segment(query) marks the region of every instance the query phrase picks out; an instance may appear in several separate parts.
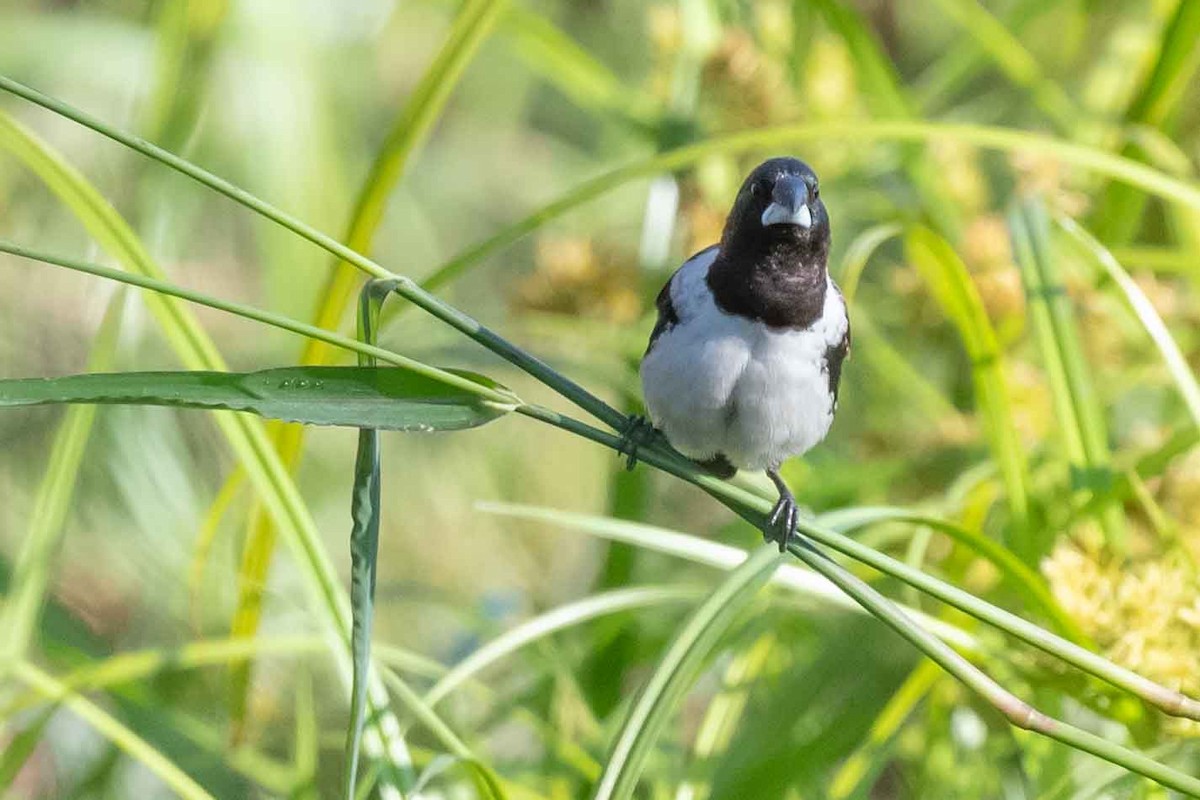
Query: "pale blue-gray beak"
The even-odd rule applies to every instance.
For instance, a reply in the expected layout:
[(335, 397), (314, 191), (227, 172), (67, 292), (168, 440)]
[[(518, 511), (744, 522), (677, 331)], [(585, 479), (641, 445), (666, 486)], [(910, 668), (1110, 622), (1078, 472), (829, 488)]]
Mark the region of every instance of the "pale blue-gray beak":
[(796, 225), (807, 230), (812, 224), (812, 216), (808, 205), (809, 197), (809, 189), (807, 184), (802, 178), (792, 175), (783, 175), (776, 180), (772, 194), (772, 202), (764, 211), (761, 218), (763, 226), (782, 224)]

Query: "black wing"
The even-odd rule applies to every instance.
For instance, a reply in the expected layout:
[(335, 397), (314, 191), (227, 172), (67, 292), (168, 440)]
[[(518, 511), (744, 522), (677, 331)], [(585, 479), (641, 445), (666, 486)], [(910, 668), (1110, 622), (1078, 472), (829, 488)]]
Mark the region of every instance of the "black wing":
[(833, 398), (833, 408), (837, 407), (840, 380), (843, 363), (848, 356), (851, 348), (851, 332), (847, 308), (847, 323), (846, 330), (838, 343), (828, 346), (825, 352), (825, 370), (827, 374), (829, 390)]
[(671, 297), (671, 287), (675, 278), (683, 267), (698, 257), (720, 245), (714, 244), (698, 252), (685, 261), (671, 276), (657, 295), (655, 303), (658, 313), (656, 323), (650, 335), (649, 341), (644, 355), (649, 353), (659, 338), (680, 321), (673, 304)]

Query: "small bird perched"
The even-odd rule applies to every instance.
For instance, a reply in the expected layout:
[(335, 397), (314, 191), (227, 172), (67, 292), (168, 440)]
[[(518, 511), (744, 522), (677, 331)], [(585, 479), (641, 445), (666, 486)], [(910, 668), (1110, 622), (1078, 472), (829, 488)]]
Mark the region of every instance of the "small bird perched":
[(806, 452), (826, 437), (836, 409), (841, 368), (850, 348), (850, 331), (845, 301), (826, 271), (830, 239), (829, 221), (812, 168), (794, 157), (767, 159), (747, 177), (726, 220), (721, 241), (689, 258), (670, 278), (657, 297), (658, 317), (639, 371), (650, 421), (672, 446), (723, 479), (740, 469), (764, 469), (780, 493), (770, 516), (768, 540), (777, 541), (782, 552), (794, 531), (799, 506), (778, 471), (783, 460)]

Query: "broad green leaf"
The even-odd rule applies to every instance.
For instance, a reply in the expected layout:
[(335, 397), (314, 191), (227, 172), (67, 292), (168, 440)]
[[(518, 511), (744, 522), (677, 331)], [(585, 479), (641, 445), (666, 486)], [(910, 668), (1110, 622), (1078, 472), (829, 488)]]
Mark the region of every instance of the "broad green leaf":
[[(1102, 404), (1094, 390), (1079, 336), (1070, 299), (1061, 281), (1050, 235), (1048, 217), (1040, 203), (1030, 200), (1012, 209), (1008, 222), (1014, 253), (1022, 274), (1027, 303), (1051, 388), (1058, 425), (1069, 467), (1072, 490), (1094, 494), (1107, 492), (1112, 482), (1111, 458)], [(1119, 549), (1124, 541), (1124, 521), (1118, 506), (1110, 503), (1101, 510), (1100, 521), (1111, 544)], [(1051, 542), (1042, 542), (1043, 551), (1049, 548)]]
[(632, 796), (645, 765), (667, 721), (701, 672), (710, 653), (767, 582), (782, 560), (774, 546), (767, 544), (748, 556), (693, 613), (685, 623), (642, 689), (636, 701), (627, 714), (611, 749), (599, 782), (593, 794), (594, 800), (624, 800)]
[[(977, 402), (994, 456), (1004, 478), (1008, 502), (1016, 523), (1013, 528), (1022, 530), (1028, 513), (1028, 467), (1017, 433), (1004, 373), (1002, 355), (993, 329), (978, 292), (964, 264), (946, 241), (928, 229), (916, 227), (905, 236), (905, 252), (948, 319), (956, 328), (971, 361)], [(1025, 542), (1014, 542), (1014, 549), (1025, 559), (1032, 555)]]
[(250, 412), (266, 418), (314, 425), (369, 426), (390, 430), (422, 432), (464, 429), (484, 424), (506, 414), (506, 410), (481, 401), (474, 395), (452, 389), (439, 382), (401, 369), (381, 367), (284, 367), (245, 373), (198, 371), (103, 373), (50, 378), (0, 380), (0, 408), (63, 403), (146, 405)]

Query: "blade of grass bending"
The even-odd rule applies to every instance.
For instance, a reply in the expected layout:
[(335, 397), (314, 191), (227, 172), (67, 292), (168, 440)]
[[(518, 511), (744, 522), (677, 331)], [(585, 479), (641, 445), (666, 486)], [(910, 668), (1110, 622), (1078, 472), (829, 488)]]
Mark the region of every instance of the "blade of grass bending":
[(934, 0), (934, 4), (978, 43), (983, 51), (1014, 84), (1027, 90), (1035, 104), (1064, 135), (1070, 135), (1078, 129), (1080, 122), (1080, 112), (1075, 103), (1059, 85), (1047, 77), (1034, 56), (1008, 28), (977, 0)]
[[(1103, 409), (1093, 387), (1074, 318), (1070, 299), (1060, 279), (1049, 231), (1049, 221), (1043, 206), (1036, 200), (1030, 199), (1011, 209), (1008, 221), (1014, 254), (1021, 270), (1026, 295), (1054, 400), (1058, 424), (1066, 449), (1072, 490), (1094, 494), (1105, 493), (1112, 484), (1111, 458)], [(1101, 509), (1100, 522), (1110, 545), (1119, 551), (1124, 547), (1125, 532), (1123, 515), (1117, 504), (1107, 504)], [(1038, 556), (1044, 555), (1053, 542), (1044, 539), (1036, 543)]]
[(493, 639), (452, 667), (423, 697), (423, 702), (431, 707), (438, 704), (459, 687), (487, 668), (525, 646), (552, 634), (601, 617), (634, 609), (652, 607), (666, 603), (691, 601), (699, 594), (696, 590), (683, 587), (661, 586), (647, 586), (617, 589), (593, 595), (584, 599), (563, 605), (525, 621)]
[(181, 797), (187, 800), (213, 800), (212, 796), (171, 761), (110, 715), (85, 698), (72, 692), (50, 675), (27, 662), (16, 665), (15, 673), (17, 677), (51, 701), (69, 710), (88, 724), (131, 758), (141, 764)]
[[(1200, 63), (1200, 48), (1195, 47), (1200, 35), (1200, 4), (1186, 0), (1175, 3), (1174, 13), (1163, 29), (1157, 59), (1123, 115), (1126, 126), (1143, 126), (1164, 131), (1170, 127), (1171, 118), (1185, 94), (1185, 89)], [(1117, 245), (1125, 244), (1135, 235), (1141, 222), (1146, 198), (1128, 186), (1108, 185), (1093, 214), (1091, 226), (1101, 240)], [(1148, 153), (1134, 140), (1129, 140), (1121, 149), (1121, 156), (1145, 161)]]
[(1087, 644), (1087, 639), (1074, 620), (1061, 608), (1048, 589), (1044, 579), (1007, 548), (979, 532), (934, 515), (902, 508), (880, 507), (857, 507), (829, 512), (818, 517), (818, 523), (844, 533), (882, 522), (893, 521), (925, 526), (934, 529), (966, 547), (995, 566), (1002, 576), (1009, 580), (1020, 596), (1047, 616), (1062, 635), (1076, 643)]
[(908, 257), (949, 320), (956, 328), (970, 359), (977, 398), (993, 453), (1004, 479), (1009, 507), (1015, 521), (1010, 536), (1012, 549), (1028, 562), (1035, 552), (1028, 540), (1028, 466), (1016, 430), (1003, 368), (1003, 358), (984, 305), (966, 267), (946, 241), (931, 230), (919, 227), (911, 230), (905, 237), (905, 247)]
[(1200, 428), (1200, 386), (1187, 360), (1147, 296), (1113, 256), (1101, 243), (1072, 220), (1064, 217), (1057, 217), (1056, 222), (1077, 244), (1080, 248), (1098, 262), (1110, 279), (1121, 291), (1123, 300), (1138, 319), (1157, 347), (1189, 411), (1194, 424)]
[[(352, 215), (343, 238), (349, 248), (360, 253), (370, 253), (376, 232), (383, 218), (388, 199), (405, 172), (411, 158), (423, 145), (467, 66), (507, 5), (507, 0), (465, 0), (439, 51), (410, 95), (383, 144), (358, 195)], [(336, 331), (345, 314), (359, 281), (358, 271), (353, 263), (338, 257), (323, 289), (318, 295), (321, 304), (313, 319), (316, 326)], [(307, 344), (300, 363), (309, 364), (327, 364), (333, 353), (325, 343), (314, 341)]]
[[(379, 431), (375, 428), (361, 427), (359, 431), (351, 501), (351, 531), (350, 535), (352, 632), (353, 676), (343, 767), (343, 799), (354, 800), (360, 749), (368, 698), (367, 686), (371, 664), (371, 641), (377, 572), (378, 545), (381, 511)], [(370, 280), (361, 291), (358, 315), (358, 338), (369, 344), (375, 344), (380, 308), (392, 286), (384, 282)], [(376, 362), (371, 356), (359, 354), (359, 366), (374, 367)]]
[[(5, 678), (14, 665), (24, 660), (40, 620), (53, 560), (61, 543), (85, 450), (89, 441), (96, 411), (94, 405), (68, 409), (57, 431), (48, 457), (46, 469), (35, 496), (28, 528), (17, 555), (9, 589), (0, 612), (0, 687), (6, 683)], [(112, 370), (118, 344), (125, 299), (124, 289), (118, 289), (108, 304), (94, 342), (87, 366), (89, 371), (104, 372)]]
[[(917, 117), (895, 66), (861, 13), (849, 5), (833, 0), (815, 0), (813, 5), (817, 7), (829, 26), (843, 41), (853, 61), (855, 75), (872, 115), (883, 118), (911, 120)], [(928, 218), (942, 234), (957, 242), (964, 223), (962, 211), (949, 199), (952, 195), (945, 184), (945, 178), (922, 147), (914, 144), (901, 147), (905, 168)]]
[[(1200, 702), (1139, 675), (963, 590), (925, 574), (828, 527), (802, 517), (798, 523), (800, 534), (901, 581), (1066, 663), (1140, 698), (1170, 715), (1200, 720)], [(763, 516), (771, 511), (773, 500), (711, 476), (678, 454), (652, 446), (639, 449), (639, 460), (695, 485), (757, 527)], [(620, 437), (540, 406), (521, 406), (517, 412), (605, 446), (617, 453), (623, 452), (624, 445)]]
[[(734, 569), (748, 558), (745, 550), (691, 535), (631, 521), (593, 516), (543, 507), (494, 502), (477, 503), (476, 508), (487, 513), (550, 523), (673, 556), (727, 571)], [(806, 570), (785, 563), (773, 575), (770, 582), (796, 593), (854, 611), (862, 611), (859, 607), (826, 581)], [(914, 617), (933, 632), (963, 650), (973, 652), (979, 649), (978, 643), (970, 634), (955, 626), (912, 610)]]
[(897, 223), (887, 223), (872, 227), (861, 234), (850, 244), (843, 259), (839, 283), (847, 306), (853, 304), (861, 277), (872, 255), (890, 239), (903, 233), (903, 227)]
[(593, 800), (624, 800), (632, 796), (646, 761), (670, 715), (698, 676), (709, 654), (766, 583), (780, 563), (780, 555), (772, 544), (759, 548), (728, 576), (712, 594), (700, 604), (679, 631), (627, 714), (611, 749), (602, 774), (593, 794)]
[(1200, 798), (1200, 780), (1158, 762), (1144, 755), (1108, 741), (1101, 737), (1044, 714), (1013, 695), (943, 642), (912, 622), (901, 610), (865, 583), (806, 542), (789, 544), (789, 551), (835, 584), (938, 665), (993, 706), (1014, 726), (1040, 734), (1149, 778), (1168, 787)]
[(888, 745), (915, 709), (944, 674), (936, 663), (926, 659), (921, 661), (895, 693), (875, 720), (866, 739), (843, 763), (830, 781), (828, 793), (831, 800), (846, 800), (868, 786), (863, 786), (865, 781), (878, 774), (882, 767), (879, 763)]
[[(306, 588), (327, 634), (340, 677), (349, 684), (350, 666), (348, 601), (322, 545), (317, 528), (291, 477), (279, 462), (260, 422), (242, 415), (215, 412), (212, 417), (296, 554)], [(128, 224), (79, 172), (48, 146), (0, 110), (0, 144), (34, 172), (83, 224), (94, 239), (133, 273), (150, 280), (160, 279), (162, 272)], [(192, 314), (173, 298), (152, 294), (145, 298), (166, 339), (186, 368), (224, 370), (226, 366), (214, 344)], [(411, 782), (410, 758), (403, 742), (388, 736), (386, 727), (380, 724), (366, 742), (373, 752), (386, 752), (392, 763), (385, 776), (391, 785)], [(376, 684), (372, 691), (383, 697), (383, 686)]]
[[(427, 730), (445, 747), (450, 754), (465, 766), (479, 795), (487, 800), (505, 800), (506, 794), (501, 785), (499, 777), (475, 755), (472, 751), (416, 692), (391, 669), (381, 666), (380, 671), (387, 687), (399, 697), (400, 701)], [(347, 800), (355, 795), (347, 795)]]

